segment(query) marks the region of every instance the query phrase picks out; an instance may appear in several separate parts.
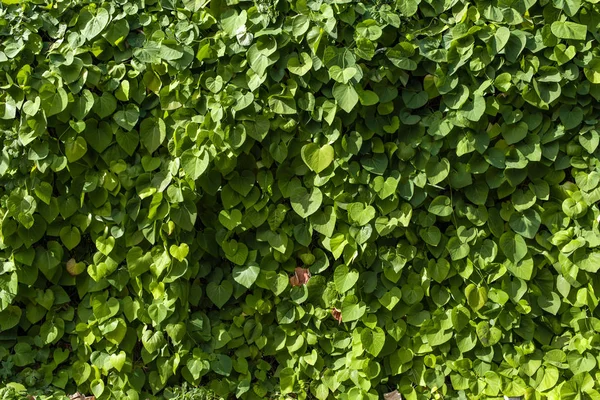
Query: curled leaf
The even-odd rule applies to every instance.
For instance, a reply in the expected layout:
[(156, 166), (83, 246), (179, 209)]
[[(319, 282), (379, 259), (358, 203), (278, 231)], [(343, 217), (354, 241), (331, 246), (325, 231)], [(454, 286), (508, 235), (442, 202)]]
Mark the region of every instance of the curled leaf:
[(342, 315), (341, 311), (334, 307), (331, 312), (335, 320), (336, 319), (340, 324), (342, 321)]
[(251, 45), (254, 38), (254, 36), (251, 32), (247, 32), (247, 29), (245, 25), (243, 25), (239, 27), (235, 33), (236, 34), (236, 38), (238, 42), (241, 46), (247, 47)]
[(398, 390), (394, 390), (394, 391), (387, 393), (384, 394), (384, 400), (402, 400), (402, 397)]
[(86, 395), (79, 393), (81, 392), (77, 392), (69, 396), (69, 399), (72, 400), (96, 400), (96, 397), (92, 395), (93, 396), (84, 396)]
[(306, 284), (309, 280), (311, 276), (309, 269), (306, 269), (301, 267), (297, 267), (296, 266), (294, 275), (290, 278), (290, 282), (291, 286), (301, 286)]

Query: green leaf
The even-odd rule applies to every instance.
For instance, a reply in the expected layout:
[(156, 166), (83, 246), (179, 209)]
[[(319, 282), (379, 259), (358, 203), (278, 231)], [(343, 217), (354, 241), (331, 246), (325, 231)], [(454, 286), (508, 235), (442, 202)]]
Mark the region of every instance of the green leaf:
[(184, 152), (181, 156), (182, 167), (185, 173), (190, 179), (195, 180), (202, 176), (207, 169), (209, 164), (209, 156), (208, 152), (195, 149), (189, 149)]
[(383, 330), (379, 327), (375, 327), (375, 329), (364, 328), (361, 332), (361, 342), (365, 350), (369, 353), (375, 357), (377, 357), (383, 348), (385, 341), (385, 334)]
[(71, 250), (75, 248), (81, 241), (81, 237), (79, 229), (76, 227), (64, 226), (60, 231), (60, 236), (61, 240), (67, 249)]
[(402, 93), (402, 98), (406, 106), (410, 109), (418, 109), (422, 107), (426, 104), (429, 99), (427, 93), (423, 91), (420, 92), (404, 91)]
[(589, 352), (583, 354), (579, 354), (579, 352), (570, 352), (567, 357), (568, 365), (570, 370), (574, 375), (578, 374), (592, 371), (596, 366), (597, 362), (594, 356)]
[(475, 122), (481, 119), (485, 111), (486, 107), (486, 103), (484, 97), (478, 94), (475, 94), (472, 102), (463, 107), (461, 111), (464, 115), (467, 120)]
[(135, 131), (124, 131), (118, 130), (116, 134), (116, 138), (117, 142), (122, 149), (130, 156), (134, 154), (137, 147), (139, 143), (139, 134)]
[(359, 98), (357, 92), (353, 86), (351, 85), (339, 83), (335, 83), (332, 92), (337, 104), (346, 112), (349, 113), (353, 110), (357, 103)]
[(206, 292), (208, 297), (218, 308), (222, 308), (226, 303), (229, 299), (233, 293), (233, 286), (230, 281), (225, 280), (220, 283), (222, 284), (217, 284), (214, 282), (210, 282), (206, 288)]
[(94, 379), (90, 384), (90, 389), (93, 395), (98, 398), (104, 393), (105, 386), (103, 381), (100, 379)]
[(428, 211), (433, 214), (441, 217), (445, 217), (451, 215), (453, 211), (452, 206), (450, 198), (446, 196), (438, 196), (432, 200), (428, 208)]
[(162, 348), (167, 344), (163, 334), (161, 331), (157, 331), (153, 332), (149, 330), (145, 330), (142, 335), (142, 343), (144, 348), (147, 352), (151, 354), (156, 352)]
[(42, 107), (45, 111), (46, 117), (49, 117), (60, 113), (66, 109), (68, 104), (68, 96), (66, 91), (62, 87), (58, 87), (55, 92), (44, 92), (40, 93)]
[(187, 243), (183, 243), (179, 245), (171, 245), (169, 249), (169, 253), (170, 253), (172, 257), (176, 258), (178, 261), (183, 262), (183, 261), (187, 256), (189, 252), (189, 247)]
[(537, 391), (542, 392), (552, 389), (558, 381), (560, 375), (559, 370), (555, 367), (550, 365), (543, 368), (543, 378), (539, 383), (536, 388)]
[(79, 136), (74, 139), (69, 139), (65, 144), (65, 152), (67, 159), (70, 163), (74, 163), (85, 155), (87, 151), (87, 143), (83, 137)]
[(581, 40), (585, 40), (587, 33), (587, 29), (586, 25), (584, 25), (568, 21), (556, 21), (551, 24), (551, 30), (554, 35), (558, 38), (562, 39)]
[(137, 106), (132, 104), (128, 104), (124, 110), (118, 111), (113, 115), (113, 118), (116, 123), (126, 131), (130, 131), (134, 128), (138, 121), (139, 115), (139, 110)]
[(233, 230), (241, 223), (243, 215), (241, 211), (237, 209), (231, 210), (221, 210), (218, 217), (220, 223), (229, 230)]
[(492, 346), (497, 343), (502, 337), (502, 331), (496, 327), (491, 325), (486, 321), (482, 321), (477, 324), (476, 332), (479, 339), (483, 346), (488, 347)]
[(541, 223), (541, 217), (535, 210), (531, 209), (527, 209), (521, 213), (513, 213), (510, 218), (509, 224), (515, 233), (522, 236), (526, 238), (533, 239), (538, 231), (540, 227)]
[[(99, 8), (94, 16), (88, 17), (90, 15), (85, 13), (84, 18), (85, 24), (81, 32), (84, 37), (88, 40), (92, 40), (103, 31), (108, 24), (110, 19), (110, 15), (108, 11), (103, 8)], [(98, 397), (100, 395), (95, 395)]]
[(103, 92), (101, 96), (95, 98), (93, 109), (96, 114), (101, 118), (105, 118), (113, 114), (117, 107), (117, 102), (115, 98), (111, 93), (107, 92)]
[(45, 203), (45, 204), (50, 205), (50, 204), (52, 197), (52, 193), (53, 189), (52, 185), (47, 182), (40, 182), (34, 189), (34, 191), (37, 197)]
[(595, 58), (591, 60), (590, 60), (584, 69), (584, 73), (587, 79), (592, 83), (596, 84), (600, 84), (600, 58)]
[(231, 240), (222, 243), (222, 247), (225, 253), (226, 257), (236, 265), (244, 265), (248, 255), (248, 250), (247, 246), (243, 243), (235, 240)]
[(294, 391), (294, 387), (296, 380), (296, 374), (293, 368), (287, 367), (280, 370), (280, 383), (279, 388), (282, 394), (292, 393)]
[(215, 359), (211, 361), (210, 365), (212, 370), (216, 373), (225, 376), (229, 376), (232, 370), (233, 363), (230, 357), (226, 355), (221, 354), (217, 354)]
[(450, 172), (450, 163), (448, 159), (444, 158), (438, 162), (436, 161), (428, 163), (426, 169), (427, 179), (432, 185), (436, 185), (442, 182), (446, 179)]
[(152, 256), (150, 252), (144, 252), (141, 248), (136, 246), (130, 249), (127, 254), (127, 265), (130, 277), (134, 278), (150, 270), (150, 266), (152, 265), (153, 261)]
[(0, 312), (0, 330), (7, 331), (18, 325), (22, 315), (22, 311), (19, 307), (10, 305)]
[(510, 32), (509, 28), (502, 26), (496, 30), (494, 37), (494, 49), (495, 53), (498, 53), (504, 49), (510, 38)]
[(465, 294), (467, 301), (469, 305), (473, 310), (477, 311), (482, 308), (485, 304), (488, 298), (487, 291), (484, 287), (478, 287), (471, 283), (465, 289)]
[[(342, 68), (334, 64), (329, 70), (330, 76), (337, 82), (341, 83), (346, 84), (356, 75), (357, 71), (356, 67), (352, 66), (350, 67)], [(360, 91), (357, 91), (360, 100), (361, 95)]]
[(420, 4), (421, 0), (406, 0), (408, 1), (403, 1), (397, 2), (397, 6), (402, 15), (406, 17), (410, 17), (412, 16), (417, 12), (419, 4)]
[(323, 200), (323, 194), (319, 188), (313, 187), (309, 193), (304, 187), (300, 187), (295, 190), (290, 199), (291, 204), (293, 209), (301, 218), (305, 218), (315, 213), (321, 205)]
[(116, 242), (114, 237), (110, 236), (106, 237), (98, 237), (95, 242), (97, 249), (103, 254), (107, 256), (111, 253), (114, 248)]
[(549, 293), (544, 293), (543, 296), (538, 297), (537, 302), (540, 307), (545, 311), (550, 313), (556, 316), (561, 306), (561, 299), (559, 295), (555, 292), (551, 292)]
[(233, 267), (233, 278), (236, 282), (245, 287), (249, 288), (253, 285), (257, 278), (260, 272), (260, 268), (256, 263), (252, 263), (244, 267), (239, 266)]
[(290, 72), (297, 75), (302, 76), (309, 72), (313, 65), (312, 59), (309, 54), (303, 52), (298, 56), (294, 56), (288, 59), (287, 67)]
[(293, 97), (290, 96), (274, 95), (269, 98), (269, 106), (275, 113), (284, 115), (297, 114), (296, 103)]
[(129, 24), (126, 19), (119, 19), (121, 20), (111, 22), (103, 36), (114, 46), (118, 46), (127, 36), (129, 34), (130, 28)]
[(397, 287), (392, 287), (389, 291), (384, 294), (380, 299), (379, 297), (379, 302), (386, 308), (391, 311), (398, 303), (402, 297), (401, 290)]
[(502, 131), (502, 135), (508, 144), (512, 144), (517, 143), (526, 138), (528, 131), (528, 126), (523, 122), (519, 122), (518, 124), (510, 125), (503, 125)]
[(362, 203), (352, 203), (347, 206), (348, 215), (351, 221), (355, 222), (359, 226), (363, 226), (367, 224), (375, 217), (376, 213), (375, 209), (371, 206), (366, 206)]
[(534, 269), (534, 263), (532, 257), (527, 257), (516, 263), (514, 263), (508, 260), (505, 263), (507, 270), (515, 276), (523, 280), (529, 280), (532, 278)]
[(347, 295), (342, 303), (342, 307), (341, 311), (342, 315), (342, 322), (349, 322), (357, 320), (365, 314), (366, 310), (366, 306), (364, 302), (360, 301), (356, 296), (352, 295)]
[(525, 240), (520, 235), (516, 235), (510, 232), (504, 232), (500, 238), (500, 248), (506, 257), (513, 263), (517, 263), (525, 257), (527, 253), (527, 246)]
[(313, 229), (327, 237), (331, 237), (334, 232), (337, 219), (336, 215), (332, 207), (328, 206), (322, 211), (320, 210), (311, 215), (310, 220), (311, 225)]
[(338, 266), (335, 270), (334, 275), (334, 280), (335, 286), (338, 292), (342, 294), (346, 292), (352, 288), (356, 283), (358, 281), (359, 275), (358, 271), (354, 270), (350, 270), (346, 265), (343, 264)]
[(333, 147), (327, 144), (321, 147), (314, 143), (310, 143), (303, 146), (301, 152), (302, 159), (307, 166), (312, 170), (318, 174), (324, 170), (333, 162), (334, 156), (334, 151)]
[(361, 22), (357, 25), (355, 29), (357, 34), (364, 37), (369, 40), (377, 40), (383, 33), (382, 29), (376, 21), (372, 19), (368, 19)]
[(166, 127), (164, 121), (160, 118), (146, 118), (141, 122), (140, 127), (140, 141), (143, 146), (151, 153), (157, 150), (165, 139), (166, 137)]

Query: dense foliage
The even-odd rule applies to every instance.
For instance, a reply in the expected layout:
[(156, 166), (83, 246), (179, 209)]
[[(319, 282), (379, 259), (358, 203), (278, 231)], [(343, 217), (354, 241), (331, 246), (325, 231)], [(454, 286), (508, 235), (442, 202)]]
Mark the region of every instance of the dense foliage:
[(599, 199), (600, 5), (597, 0), (412, 0), (355, 2), (346, 0), (108, 0), (0, 0), (0, 26), (0, 381), (12, 383), (0, 391), (6, 397), (55, 392), (94, 395), (97, 399), (210, 398), (381, 399), (454, 399), (522, 396), (533, 399), (600, 399), (600, 320), (597, 312), (600, 262)]

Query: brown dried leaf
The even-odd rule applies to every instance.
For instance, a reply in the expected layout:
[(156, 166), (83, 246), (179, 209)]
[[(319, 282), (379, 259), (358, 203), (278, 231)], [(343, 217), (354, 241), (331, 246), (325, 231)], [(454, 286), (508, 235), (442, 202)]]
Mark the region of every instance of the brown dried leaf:
[(80, 274), (84, 271), (86, 265), (82, 262), (78, 263), (74, 258), (72, 258), (67, 261), (66, 266), (67, 272), (72, 276), (76, 276)]
[(290, 282), (291, 286), (298, 286), (305, 285), (309, 280), (311, 276), (309, 269), (306, 269), (301, 267), (297, 267), (296, 266), (294, 275), (290, 278)]
[(340, 323), (342, 322), (342, 317), (341, 310), (336, 309), (338, 308), (333, 308), (332, 311), (331, 311), (334, 318), (335, 319)]
[(69, 396), (69, 399), (72, 400), (96, 400), (95, 396), (86, 396), (83, 394), (79, 392), (77, 392)]
[(402, 400), (402, 397), (398, 390), (394, 390), (394, 391), (387, 393), (384, 394), (384, 400)]

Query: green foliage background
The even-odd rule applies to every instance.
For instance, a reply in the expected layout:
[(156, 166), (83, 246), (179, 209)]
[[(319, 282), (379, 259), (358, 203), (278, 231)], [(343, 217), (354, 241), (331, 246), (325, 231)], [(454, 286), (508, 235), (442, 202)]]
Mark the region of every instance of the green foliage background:
[(173, 386), (202, 386), (223, 398), (376, 399), (397, 389), (406, 399), (455, 399), (524, 396), (529, 399), (599, 399), (600, 323), (597, 311), (600, 280), (598, 105), (600, 94), (599, 4), (597, 0), (407, 0), (370, 2), (286, 0), (114, 0), (99, 2), (69, 0), (2, 0), (0, 7), (0, 223), (0, 380), (30, 392), (92, 393), (99, 399), (143, 399), (170, 395)]

